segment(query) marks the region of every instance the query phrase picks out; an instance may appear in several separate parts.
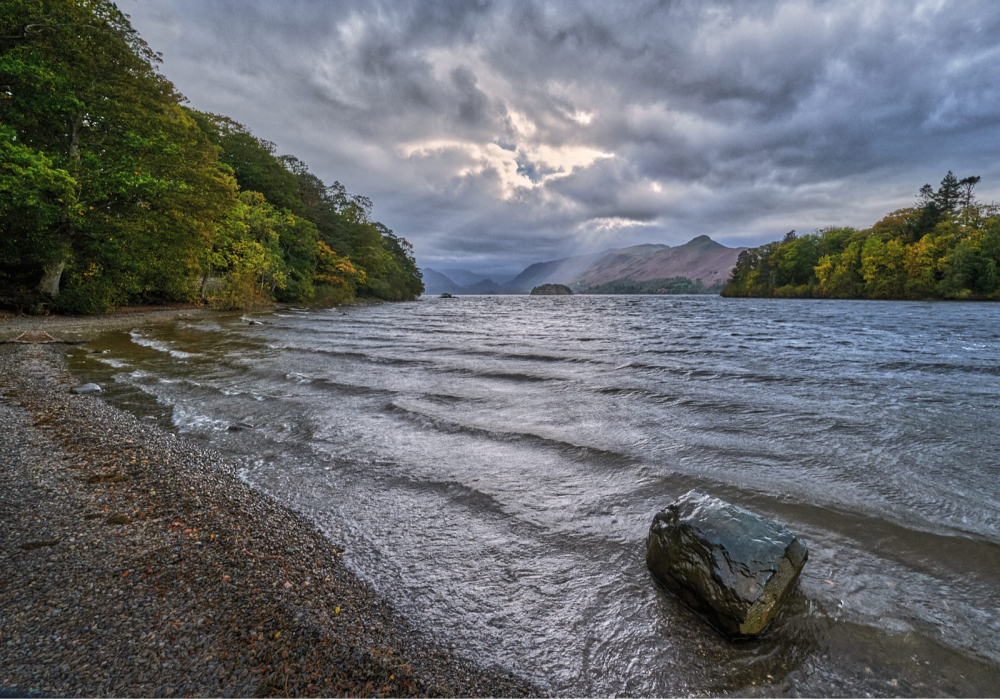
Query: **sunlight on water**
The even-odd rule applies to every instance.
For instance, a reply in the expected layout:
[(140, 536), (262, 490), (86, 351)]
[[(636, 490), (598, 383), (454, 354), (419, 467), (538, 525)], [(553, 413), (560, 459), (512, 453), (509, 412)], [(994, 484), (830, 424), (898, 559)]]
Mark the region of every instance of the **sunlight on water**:
[[(710, 297), (581, 297), (466, 297), (330, 311), (281, 311), (255, 327), (227, 318), (107, 334), (71, 360), (80, 377), (109, 384), (108, 400), (246, 458), (245, 478), (315, 519), (333, 540), (346, 546), (350, 563), (404, 611), (442, 632), (466, 655), (503, 665), (563, 694), (995, 694), (1000, 691), (1000, 433), (996, 428), (1000, 390), (1000, 305), (732, 300)], [(644, 564), (644, 537), (655, 511), (694, 486), (779, 520), (806, 539), (811, 553), (797, 593), (767, 636), (754, 642), (730, 644), (650, 580)]]

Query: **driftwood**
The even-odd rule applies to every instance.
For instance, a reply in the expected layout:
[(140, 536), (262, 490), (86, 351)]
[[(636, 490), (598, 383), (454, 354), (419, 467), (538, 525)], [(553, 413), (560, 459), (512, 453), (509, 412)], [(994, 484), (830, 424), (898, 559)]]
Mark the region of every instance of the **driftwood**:
[(85, 344), (86, 341), (73, 341), (60, 339), (55, 337), (46, 331), (25, 331), (13, 339), (0, 341), (0, 344), (55, 344), (78, 345)]

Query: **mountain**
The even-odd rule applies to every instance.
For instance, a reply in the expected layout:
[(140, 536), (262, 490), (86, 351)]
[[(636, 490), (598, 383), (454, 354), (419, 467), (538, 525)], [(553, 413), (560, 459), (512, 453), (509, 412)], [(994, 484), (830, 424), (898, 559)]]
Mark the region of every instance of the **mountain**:
[(425, 290), (423, 295), (436, 295), (444, 293), (449, 293), (454, 295), (471, 294), (489, 294), (502, 293), (502, 287), (491, 279), (482, 277), (469, 272), (465, 273), (478, 280), (466, 285), (458, 283), (448, 275), (426, 267), (422, 271)]
[(622, 278), (621, 274), (615, 272), (619, 269), (626, 269), (639, 261), (657, 253), (670, 249), (670, 246), (659, 244), (644, 244), (618, 249), (613, 249), (604, 253), (585, 270), (581, 274), (578, 281), (588, 281), (609, 276), (613, 279)]
[(487, 278), (473, 284), (465, 286), (466, 293), (475, 294), (493, 294), (501, 292), (501, 287), (491, 279)]
[[(617, 282), (642, 282), (656, 280), (666, 282), (649, 288), (686, 290), (683, 280), (699, 280), (705, 288), (727, 281), (740, 253), (747, 248), (729, 248), (703, 235), (677, 247), (660, 244), (644, 244), (585, 255), (574, 256), (532, 264), (507, 283), (501, 284), (466, 270), (449, 270), (467, 283), (459, 283), (452, 277), (431, 269), (422, 270), (426, 295), (445, 293), (460, 294), (527, 293), (533, 288), (546, 284), (563, 284), (580, 291)], [(608, 287), (644, 290), (649, 285), (621, 284)]]
[[(457, 284), (466, 288), (470, 288), (481, 282), (494, 280), (498, 278), (487, 274), (480, 274), (464, 269), (448, 269), (442, 268), (437, 271), (445, 275)], [(510, 278), (508, 274), (506, 277), (499, 277), (505, 280)], [(503, 282), (497, 282), (498, 286)]]
[(435, 295), (445, 293), (458, 294), (467, 293), (464, 288), (445, 275), (432, 269), (424, 268), (422, 271), (424, 287), (424, 295)]
[(508, 293), (528, 293), (532, 288), (547, 283), (558, 283), (570, 285), (592, 264), (598, 260), (604, 253), (570, 257), (556, 260), (532, 264), (506, 284), (502, 289)]
[(644, 244), (587, 255), (577, 256), (532, 264), (504, 286), (503, 291), (509, 293), (522, 293), (545, 283), (566, 284), (579, 290), (616, 281), (640, 281), (683, 278), (702, 281), (705, 287), (726, 281), (739, 255), (746, 248), (731, 248), (721, 245), (707, 236), (699, 236), (683, 245), (675, 247), (659, 244)]
[(576, 283), (582, 286), (594, 286), (617, 280), (641, 281), (681, 277), (700, 280), (707, 286), (727, 281), (740, 253), (747, 248), (731, 248), (724, 246), (707, 236), (698, 236), (682, 246), (660, 249), (644, 255), (623, 255), (623, 251), (611, 251), (582, 273)]

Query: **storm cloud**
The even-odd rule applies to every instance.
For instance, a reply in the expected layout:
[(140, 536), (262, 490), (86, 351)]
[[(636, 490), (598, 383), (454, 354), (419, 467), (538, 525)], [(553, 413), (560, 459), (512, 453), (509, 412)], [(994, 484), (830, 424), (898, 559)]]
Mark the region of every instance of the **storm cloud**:
[(1000, 191), (1000, 8), (993, 2), (840, 1), (587, 3), (391, 2), (131, 0), (120, 4), (153, 48), (163, 53), (163, 72), (198, 109), (227, 114), (306, 162), (316, 174), (375, 200), (374, 216), (414, 244), (420, 265), (514, 272), (527, 263), (597, 249), (647, 242), (678, 244), (704, 233), (728, 245), (752, 245), (778, 238), (788, 229), (809, 230), (828, 225), (868, 225), (892, 209), (911, 204), (921, 183), (939, 181), (946, 171), (983, 177), (980, 198), (995, 199)]

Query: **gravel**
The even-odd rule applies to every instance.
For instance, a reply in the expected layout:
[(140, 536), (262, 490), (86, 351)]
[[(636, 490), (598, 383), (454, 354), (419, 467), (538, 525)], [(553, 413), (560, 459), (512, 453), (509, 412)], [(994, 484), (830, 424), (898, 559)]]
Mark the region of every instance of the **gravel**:
[(506, 671), (457, 657), (394, 611), (386, 601), (342, 563), (339, 550), (308, 521), (237, 479), (235, 461), (147, 424), (102, 402), (98, 396), (70, 394), (75, 381), (67, 371), (60, 345), (7, 344), (0, 351), (0, 695), (14, 691), (87, 696), (270, 696), (351, 695), (524, 696), (543, 691)]

